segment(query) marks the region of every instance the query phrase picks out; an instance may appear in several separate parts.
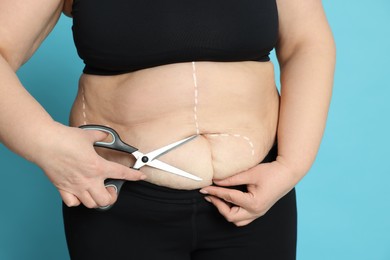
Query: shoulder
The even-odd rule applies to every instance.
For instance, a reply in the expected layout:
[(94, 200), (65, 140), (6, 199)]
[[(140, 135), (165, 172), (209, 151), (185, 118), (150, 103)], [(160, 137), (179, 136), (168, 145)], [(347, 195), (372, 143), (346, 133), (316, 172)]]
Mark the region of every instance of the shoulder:
[(71, 11), (72, 13), (72, 8), (73, 0), (64, 0), (63, 10), (62, 11), (66, 16), (71, 17), (72, 17)]

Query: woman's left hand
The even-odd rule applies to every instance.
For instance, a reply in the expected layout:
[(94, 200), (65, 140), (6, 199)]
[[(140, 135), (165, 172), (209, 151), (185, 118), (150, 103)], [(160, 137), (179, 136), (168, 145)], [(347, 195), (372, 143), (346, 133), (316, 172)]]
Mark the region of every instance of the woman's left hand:
[[(243, 226), (248, 224), (257, 218), (263, 216), (276, 202), (290, 191), (296, 184), (300, 178), (287, 167), (278, 161), (268, 163), (262, 163), (246, 171), (222, 180), (214, 180), (214, 183), (219, 186), (209, 186), (201, 189), (200, 192), (207, 195), (205, 199), (215, 205), (219, 211), (228, 221), (233, 223), (237, 226)], [(247, 185), (247, 193), (234, 189), (228, 187), (238, 185)]]

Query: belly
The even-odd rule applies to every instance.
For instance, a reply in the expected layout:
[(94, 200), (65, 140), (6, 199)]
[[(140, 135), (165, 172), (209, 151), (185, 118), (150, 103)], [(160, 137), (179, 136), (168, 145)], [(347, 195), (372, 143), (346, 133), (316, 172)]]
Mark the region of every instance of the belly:
[[(178, 189), (191, 189), (200, 188), (211, 184), (213, 179), (224, 178), (253, 167), (263, 159), (275, 141), (278, 116), (279, 98), (274, 82), (273, 65), (269, 62), (264, 63), (256, 62), (222, 63), (206, 62), (174, 64), (156, 67), (118, 76), (101, 76), (83, 75), (80, 80), (79, 91), (71, 112), (70, 125), (96, 124), (107, 125), (115, 129), (123, 140), (145, 153), (194, 134), (198, 134), (197, 138), (179, 147), (160, 157), (160, 160), (200, 177), (204, 181), (195, 181), (146, 166), (140, 169), (148, 176), (147, 181), (155, 184)], [(97, 149), (98, 153), (106, 159), (130, 166), (134, 164), (134, 158), (130, 155), (102, 149)]]

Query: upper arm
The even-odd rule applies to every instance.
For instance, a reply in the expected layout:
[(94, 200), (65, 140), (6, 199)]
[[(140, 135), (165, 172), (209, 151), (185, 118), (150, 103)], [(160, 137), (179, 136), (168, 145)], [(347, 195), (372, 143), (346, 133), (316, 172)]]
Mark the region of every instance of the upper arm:
[(287, 60), (290, 57), (300, 48), (309, 46), (315, 48), (333, 48), (333, 37), (324, 12), (321, 0), (276, 0), (279, 14), (279, 40), (276, 49), (279, 61)]
[(0, 54), (10, 65), (15, 71), (24, 63), (27, 61), (54, 27), (61, 13), (64, 4), (63, 0), (0, 0)]

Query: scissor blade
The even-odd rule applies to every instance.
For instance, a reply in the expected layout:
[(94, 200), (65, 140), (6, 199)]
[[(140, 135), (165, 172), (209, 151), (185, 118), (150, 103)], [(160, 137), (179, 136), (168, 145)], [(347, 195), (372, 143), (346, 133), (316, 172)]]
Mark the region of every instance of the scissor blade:
[(179, 146), (185, 144), (185, 143), (190, 141), (197, 137), (199, 135), (194, 135), (189, 137), (173, 143), (165, 146), (163, 147), (146, 154), (145, 154), (151, 161), (165, 154)]
[(161, 161), (157, 160), (153, 160), (147, 163), (146, 164), (146, 165), (174, 174), (184, 177), (194, 180), (199, 181), (203, 180), (202, 179), (196, 176), (177, 168)]

